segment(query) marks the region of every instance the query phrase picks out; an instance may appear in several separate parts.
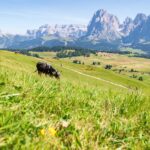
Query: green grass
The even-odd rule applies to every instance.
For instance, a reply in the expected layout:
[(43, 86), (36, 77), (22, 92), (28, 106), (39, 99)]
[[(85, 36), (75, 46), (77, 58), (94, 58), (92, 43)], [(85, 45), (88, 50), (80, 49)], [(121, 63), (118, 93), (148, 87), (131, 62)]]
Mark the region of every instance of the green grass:
[[(149, 97), (138, 91), (119, 90), (114, 88), (113, 86), (103, 88), (104, 83), (98, 84), (97, 81), (87, 78), (81, 75), (73, 73), (60, 67), (58, 62), (51, 60), (56, 66), (58, 70), (62, 69), (63, 76), (60, 81), (48, 77), (42, 76), (41, 77), (34, 73), (36, 63), (39, 59), (3, 51), (1, 51), (0, 54), (0, 149), (118, 149), (116, 148), (125, 149), (150, 149), (150, 108)], [(42, 135), (41, 130), (46, 130), (50, 127), (56, 130), (56, 135), (54, 136), (49, 133)], [(67, 127), (62, 126), (62, 120), (68, 123)], [(71, 64), (67, 64), (71, 67), (75, 66)], [(81, 70), (80, 65), (76, 69)]]
[(37, 54), (41, 57), (48, 58), (52, 58), (56, 56), (56, 52), (32, 52), (32, 51), (29, 53), (33, 54)]
[[(87, 84), (90, 86), (95, 85), (93, 86), (101, 87), (104, 89), (110, 89), (123, 90), (119, 88), (121, 87), (114, 86), (105, 82), (100, 81), (85, 77), (77, 74), (73, 72), (68, 71), (62, 67), (60, 67), (62, 63), (64, 67), (72, 68), (77, 71), (79, 71), (86, 74), (91, 75), (95, 77), (101, 78), (108, 81), (119, 84), (123, 85), (132, 90), (137, 89), (141, 90), (143, 94), (149, 95), (150, 93), (150, 83), (149, 81), (150, 77), (148, 73), (150, 69), (150, 68), (148, 65), (149, 63), (150, 65), (150, 61), (146, 60), (142, 59), (136, 59), (136, 61), (137, 65), (141, 63), (143, 63), (142, 66), (140, 67), (142, 67), (147, 63), (147, 66), (146, 64), (144, 69), (147, 71), (145, 72), (138, 70), (139, 71), (135, 73), (129, 72), (131, 69), (131, 64), (132, 60), (134, 62), (135, 60), (131, 58), (130, 59), (125, 56), (119, 56), (124, 58), (123, 62), (120, 63), (122, 63), (128, 61), (130, 62), (130, 66), (126, 66), (128, 67), (121, 73), (120, 74), (113, 71), (104, 69), (104, 66), (107, 64), (112, 64), (113, 60), (109, 63), (110, 60), (108, 60), (108, 63), (105, 63), (99, 66), (95, 66), (89, 65), (95, 60), (94, 58), (96, 57), (92, 56), (89, 58), (79, 57), (63, 59), (57, 60), (48, 58), (46, 60), (53, 64), (60, 70), (62, 71), (63, 75), (63, 77), (67, 77), (67, 80), (71, 80), (73, 83), (74, 81), (77, 83), (80, 81), (81, 84)], [(74, 64), (71, 62), (75, 59), (77, 59), (85, 62), (85, 65), (82, 65)], [(124, 67), (119, 63), (121, 59), (116, 56), (115, 54), (114, 59), (119, 59), (118, 66), (115, 67), (113, 64), (113, 69), (119, 69)], [(144, 80), (142, 82), (137, 79), (134, 79), (129, 76), (133, 76), (131, 75), (136, 74), (139, 78), (139, 76), (143, 76)], [(102, 60), (97, 58), (97, 60)], [(104, 60), (104, 59), (105, 58), (101, 59)]]
[[(71, 58), (60, 59), (62, 60), (60, 61), (65, 60), (68, 62), (72, 62), (73, 59), (77, 59), (83, 62), (87, 65), (90, 65), (95, 61), (101, 62), (101, 66), (106, 66), (104, 65), (109, 64), (113, 65), (113, 68), (119, 69), (123, 68), (127, 68), (128, 70), (133, 69), (134, 69), (141, 72), (150, 72), (150, 61), (149, 59), (133, 57), (127, 55), (123, 55), (110, 53), (99, 52), (97, 56), (91, 54), (91, 56), (89, 57), (82, 57), (84, 56), (77, 57), (73, 57), (70, 59)], [(46, 58), (52, 58), (56, 56), (56, 52), (33, 52), (31, 53), (36, 53), (40, 55), (41, 57)]]

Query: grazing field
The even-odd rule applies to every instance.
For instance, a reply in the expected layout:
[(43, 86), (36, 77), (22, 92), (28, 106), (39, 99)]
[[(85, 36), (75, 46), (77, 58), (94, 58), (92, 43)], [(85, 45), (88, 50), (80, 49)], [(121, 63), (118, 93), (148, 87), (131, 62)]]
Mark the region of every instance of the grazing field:
[[(112, 84), (108, 84), (107, 82), (100, 82), (96, 80), (89, 80), (89, 78), (85, 77), (78, 76), (76, 72), (75, 74), (77, 77), (74, 76), (74, 75), (72, 71), (71, 72), (65, 69), (65, 67), (73, 69), (82, 73), (83, 73), (112, 82), (118, 84), (120, 84), (130, 89), (135, 89), (142, 90), (142, 94), (143, 93), (150, 95), (149, 89), (150, 91), (150, 60), (148, 59), (132, 57), (129, 57), (125, 55), (114, 54), (110, 53), (99, 53), (96, 55), (92, 55), (92, 53), (90, 57), (85, 57), (81, 56), (79, 57), (65, 58), (57, 60), (58, 59), (53, 59), (51, 58), (55, 57), (54, 52), (47, 52), (47, 56), (43, 56), (43, 52), (39, 53), (38, 53), (41, 57), (57, 66), (60, 69), (64, 75), (63, 77), (67, 76), (67, 80), (71, 79), (72, 83), (74, 81), (78, 83), (79, 80), (82, 84), (86, 83), (89, 83), (89, 86), (95, 85), (99, 87), (100, 86), (104, 88), (102, 89), (114, 88), (112, 89), (116, 88), (118, 90), (118, 86), (112, 86)], [(108, 64), (112, 65), (112, 69), (108, 70), (104, 69), (107, 64), (108, 66)], [(74, 61), (72, 60), (77, 60), (81, 62), (81, 64), (77, 64), (71, 63)], [(99, 65), (93, 65), (92, 66), (93, 62), (98, 62), (101, 64)], [(141, 78), (142, 76), (143, 80), (144, 81), (139, 81), (140, 76)], [(87, 81), (86, 79), (88, 79), (88, 82)]]
[[(101, 62), (102, 67), (103, 66), (107, 64), (112, 64), (114, 68), (127, 68), (128, 70), (130, 69), (134, 69), (138, 71), (149, 72), (150, 74), (150, 59), (140, 58), (135, 57), (131, 57), (127, 55), (125, 55), (115, 54), (111, 53), (100, 52), (96, 54), (98, 55), (91, 54), (90, 57), (85, 57), (81, 56), (79, 57), (65, 58), (60, 60), (66, 60), (70, 62), (75, 59), (81, 60), (81, 62), (83, 62), (87, 65), (91, 65), (93, 61), (97, 61)], [(33, 53), (40, 54), (38, 55), (44, 58), (52, 58), (56, 56), (56, 52), (31, 52)]]
[(32, 52), (32, 51), (29, 53), (33, 54), (37, 54), (41, 57), (48, 58), (52, 58), (56, 56), (56, 52), (40, 52), (36, 53), (38, 52)]
[[(103, 65), (97, 66), (91, 66), (91, 63), (95, 57), (99, 60), (98, 57), (103, 57), (105, 56), (92, 56), (89, 58), (84, 58), (62, 59), (58, 60), (47, 57), (40, 59), (4, 51), (0, 51), (0, 149), (118, 149), (150, 149), (150, 109), (149, 96), (150, 85), (149, 68), (148, 66), (149, 60), (143, 59), (139, 59), (145, 68), (145, 72), (140, 68), (136, 73), (140, 74), (144, 72), (144, 80), (140, 81), (129, 77), (130, 72), (118, 73), (112, 70), (103, 69), (106, 63), (103, 61)], [(39, 61), (46, 61), (54, 65), (62, 74), (60, 80), (44, 76), (38, 76), (35, 70), (35, 64)], [(73, 64), (72, 59), (83, 59), (86, 64)], [(128, 71), (130, 64), (126, 65)], [(108, 59), (108, 64), (110, 64)]]
[(73, 58), (71, 59), (78, 59), (85, 62), (85, 64), (89, 64), (88, 65), (92, 64), (93, 61), (97, 61), (101, 62), (102, 67), (103, 66), (107, 64), (109, 64), (113, 65), (114, 68), (124, 68), (128, 69), (128, 70), (133, 68), (134, 69), (138, 71), (150, 72), (150, 60), (148, 59), (132, 57), (129, 57), (125, 55), (116, 54), (108, 53), (98, 53), (98, 55), (97, 56), (93, 55), (90, 56), (92, 57), (86, 57), (88, 58), (83, 57), (79, 57)]

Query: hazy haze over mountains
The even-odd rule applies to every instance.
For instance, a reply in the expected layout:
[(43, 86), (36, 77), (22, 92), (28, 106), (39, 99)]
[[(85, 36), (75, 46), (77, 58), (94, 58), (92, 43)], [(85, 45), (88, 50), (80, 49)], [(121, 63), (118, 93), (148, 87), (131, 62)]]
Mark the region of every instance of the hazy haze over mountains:
[(150, 40), (150, 16), (146, 16), (145, 14), (140, 13), (133, 19), (129, 18), (131, 17), (127, 17), (123, 23), (120, 23), (118, 17), (109, 13), (105, 10), (101, 9), (97, 11), (96, 11), (88, 25), (89, 26), (83, 25), (73, 25), (75, 24), (67, 25), (53, 25), (55, 26), (47, 25), (43, 25), (37, 29), (31, 30), (27, 30), (27, 31), (26, 35), (22, 36), (23, 35), (19, 35), (3, 34), (0, 30), (0, 47), (3, 48), (30, 48), (43, 45), (52, 47), (53, 46), (62, 46), (66, 45), (71, 46), (79, 46), (88, 48), (99, 49), (108, 49), (114, 47), (112, 46), (118, 47), (125, 44), (130, 44), (130, 45), (138, 43), (148, 43)]

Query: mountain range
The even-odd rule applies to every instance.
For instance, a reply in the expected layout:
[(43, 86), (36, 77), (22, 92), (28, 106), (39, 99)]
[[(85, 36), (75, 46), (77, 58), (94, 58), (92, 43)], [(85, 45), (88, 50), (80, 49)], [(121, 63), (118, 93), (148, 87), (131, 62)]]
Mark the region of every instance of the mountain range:
[(89, 26), (83, 25), (73, 25), (75, 24), (67, 25), (53, 25), (55, 26), (47, 25), (43, 25), (37, 29), (33, 30), (27, 30), (26, 35), (19, 35), (5, 34), (0, 31), (0, 48), (31, 48), (39, 46), (47, 46), (51, 47), (56, 46), (75, 46), (94, 49), (100, 49), (105, 50), (117, 49), (122, 46), (128, 46), (137, 48), (142, 47), (147, 50), (150, 45), (150, 16), (146, 16), (146, 15), (141, 13), (137, 14), (134, 19), (127, 17), (123, 23), (120, 23), (119, 19), (114, 15), (107, 12), (106, 10), (101, 9), (96, 11), (88, 25)]

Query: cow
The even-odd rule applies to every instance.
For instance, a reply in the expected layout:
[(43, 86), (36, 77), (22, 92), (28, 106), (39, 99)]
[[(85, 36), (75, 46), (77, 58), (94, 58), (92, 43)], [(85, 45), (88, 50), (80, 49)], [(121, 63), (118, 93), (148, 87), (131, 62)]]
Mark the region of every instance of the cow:
[(44, 62), (38, 62), (36, 65), (37, 70), (39, 75), (43, 74), (42, 73), (46, 75), (48, 75), (52, 77), (54, 76), (57, 80), (58, 79), (60, 78), (60, 73), (49, 64), (48, 64)]

